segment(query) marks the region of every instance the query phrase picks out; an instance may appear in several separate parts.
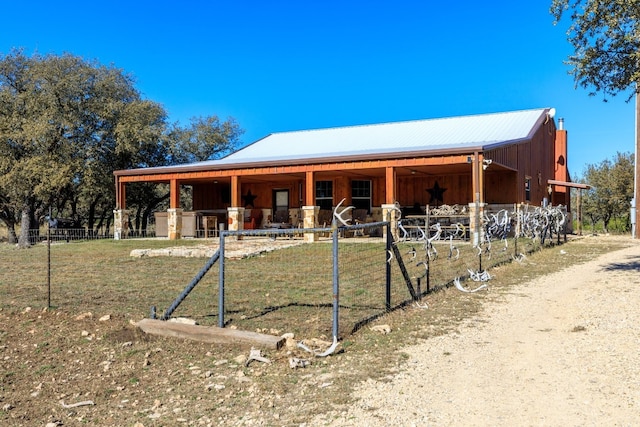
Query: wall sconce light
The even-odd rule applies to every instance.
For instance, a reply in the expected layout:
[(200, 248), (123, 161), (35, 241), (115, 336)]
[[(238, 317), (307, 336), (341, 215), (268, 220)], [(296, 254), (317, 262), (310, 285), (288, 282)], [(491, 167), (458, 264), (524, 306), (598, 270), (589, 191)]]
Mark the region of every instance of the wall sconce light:
[(491, 163), (492, 165), (492, 160), (490, 159), (484, 159), (483, 162), (483, 170), (486, 170)]

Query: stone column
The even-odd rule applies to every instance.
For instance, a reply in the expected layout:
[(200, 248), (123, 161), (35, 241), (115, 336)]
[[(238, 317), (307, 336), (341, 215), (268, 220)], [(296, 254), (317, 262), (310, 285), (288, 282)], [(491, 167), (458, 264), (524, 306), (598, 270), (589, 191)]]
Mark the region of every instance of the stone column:
[[(390, 221), (391, 232), (395, 240), (399, 239), (398, 238), (398, 221), (401, 217), (401, 213), (398, 212), (396, 204), (382, 204), (382, 221)], [(386, 227), (383, 231), (383, 236), (386, 242), (387, 236), (387, 232)]]
[[(226, 210), (228, 210), (228, 230), (233, 231), (238, 231), (243, 230), (244, 226), (244, 217), (245, 207), (230, 207)], [(237, 236), (237, 240), (241, 240), (241, 236)]]
[(483, 234), (482, 223), (482, 219), (484, 212), (485, 203), (469, 203), (469, 219), (470, 237), (473, 247), (478, 246), (482, 239)]
[[(319, 206), (302, 206), (303, 216), (303, 228), (316, 228), (318, 222), (317, 220), (320, 208)], [(304, 241), (308, 243), (314, 242), (318, 240), (318, 233), (304, 233)]]
[(182, 224), (182, 218), (183, 208), (171, 208), (167, 210), (168, 215), (167, 219), (168, 223), (168, 238), (171, 240), (177, 240), (181, 238)]
[(127, 237), (128, 232), (129, 218), (129, 210), (117, 209), (113, 210), (114, 216), (114, 240), (119, 240)]

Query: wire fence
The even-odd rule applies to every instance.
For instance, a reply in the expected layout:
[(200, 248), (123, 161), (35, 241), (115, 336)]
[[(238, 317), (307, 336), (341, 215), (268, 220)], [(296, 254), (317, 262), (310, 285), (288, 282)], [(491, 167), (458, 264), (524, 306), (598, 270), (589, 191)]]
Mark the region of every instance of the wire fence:
[[(198, 281), (172, 312), (170, 317), (189, 317), (204, 325), (215, 325), (276, 334), (291, 332), (300, 337), (345, 337), (389, 311), (420, 301), (427, 294), (458, 283), (469, 291), (490, 278), (493, 267), (509, 262), (516, 262), (545, 246), (561, 243), (565, 239), (562, 207), (545, 210), (524, 210), (487, 214), (483, 221), (483, 236), (479, 244), (460, 238), (442, 238), (437, 227), (427, 226), (424, 235), (394, 239), (389, 232), (389, 223), (362, 224), (335, 228), (226, 231), (217, 239), (196, 239), (178, 242), (159, 239), (100, 240), (52, 238), (23, 251), (9, 244), (0, 244), (0, 308), (18, 310), (51, 307), (78, 313), (90, 312), (125, 316), (136, 319), (149, 316), (153, 306), (160, 314), (166, 311), (197, 277)], [(305, 243), (304, 233), (316, 235), (313, 243)], [(218, 261), (210, 262), (217, 250), (223, 254)]]
[[(222, 233), (220, 247), (221, 266), (219, 270), (218, 315), (214, 320), (221, 326), (275, 333), (291, 332), (297, 336), (318, 337), (347, 336), (365, 321), (385, 313), (389, 308), (391, 295), (397, 292), (406, 295), (406, 288), (392, 286), (385, 258), (388, 244), (380, 237), (388, 223), (375, 223), (339, 228), (299, 229), (228, 231)], [(237, 246), (243, 241), (247, 249), (230, 251), (226, 249), (233, 242)], [(304, 243), (303, 234), (314, 234), (314, 243)], [(257, 251), (250, 250), (255, 242), (262, 242)], [(280, 243), (277, 249), (270, 247), (269, 242)], [(405, 296), (395, 295), (397, 301)]]
[[(53, 242), (64, 242), (109, 239), (114, 239), (114, 234), (112, 229), (104, 228), (100, 229), (78, 228), (54, 228), (48, 229), (45, 227), (41, 229), (34, 229), (28, 230), (28, 234), (29, 244), (34, 245), (40, 243), (45, 243), (49, 240)], [(154, 228), (149, 229), (140, 231), (128, 230), (126, 234), (123, 238), (148, 238), (157, 237)], [(0, 242), (9, 240), (8, 230), (4, 229), (4, 233), (0, 233)]]

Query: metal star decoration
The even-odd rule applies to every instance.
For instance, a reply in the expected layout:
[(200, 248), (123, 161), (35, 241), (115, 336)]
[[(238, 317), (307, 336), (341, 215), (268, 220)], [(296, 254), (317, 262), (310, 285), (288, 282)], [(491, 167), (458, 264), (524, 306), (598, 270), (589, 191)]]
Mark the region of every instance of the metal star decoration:
[(257, 195), (253, 195), (249, 189), (246, 195), (242, 195), (241, 197), (244, 202), (244, 206), (246, 207), (249, 206), (254, 207), (254, 201), (257, 197)]
[(444, 188), (441, 188), (438, 183), (436, 180), (432, 188), (425, 190), (430, 193), (431, 198), (429, 204), (433, 204), (434, 200), (437, 207), (439, 202), (443, 203), (443, 193), (448, 189)]

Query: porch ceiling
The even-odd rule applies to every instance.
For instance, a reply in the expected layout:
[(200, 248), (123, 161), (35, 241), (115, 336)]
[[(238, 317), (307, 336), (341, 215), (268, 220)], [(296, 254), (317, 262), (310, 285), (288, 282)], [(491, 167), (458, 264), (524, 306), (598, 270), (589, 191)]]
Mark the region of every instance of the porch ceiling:
[[(396, 167), (396, 176), (401, 177), (414, 175), (431, 176), (440, 176), (450, 174), (464, 174), (471, 173), (471, 164), (454, 164), (452, 165), (401, 167)], [(314, 180), (329, 180), (342, 177), (361, 179), (384, 178), (386, 173), (385, 168), (364, 168), (360, 169), (336, 170), (318, 171), (314, 172)], [(241, 175), (241, 183), (281, 183), (293, 181), (305, 181), (306, 174), (297, 172), (299, 173), (278, 173), (247, 175)], [(190, 178), (186, 177), (180, 180), (181, 184), (186, 185), (216, 181), (220, 183), (230, 183), (230, 177), (200, 177)]]

